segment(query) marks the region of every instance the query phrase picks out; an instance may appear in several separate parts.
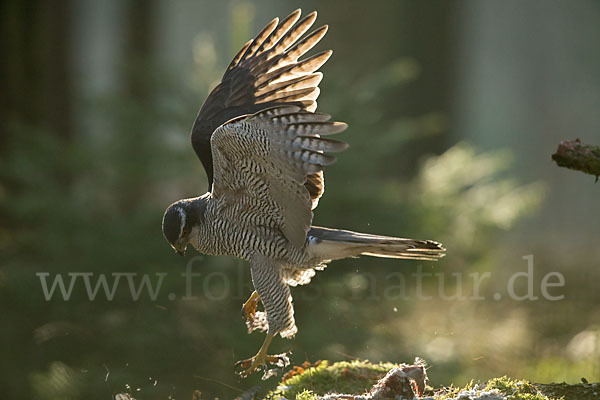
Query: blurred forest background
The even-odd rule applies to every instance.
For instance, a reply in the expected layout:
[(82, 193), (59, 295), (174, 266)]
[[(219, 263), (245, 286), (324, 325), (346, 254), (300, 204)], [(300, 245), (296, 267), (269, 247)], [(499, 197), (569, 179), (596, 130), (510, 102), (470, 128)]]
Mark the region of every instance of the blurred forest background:
[[(253, 355), (264, 336), (247, 334), (240, 316), (240, 306), (251, 291), (248, 265), (231, 257), (204, 258), (194, 263), (194, 294), (198, 300), (182, 300), (187, 285), (180, 275), (196, 254), (177, 257), (161, 236), (161, 214), (171, 201), (205, 192), (205, 174), (190, 145), (188, 135), (200, 105), (238, 49), (275, 16), (283, 17), (298, 7), (320, 12), (316, 27), (328, 23), (331, 30), (316, 50), (334, 49), (334, 56), (325, 66), (318, 108), (351, 125), (341, 138), (352, 145), (326, 173), (328, 189), (315, 214), (315, 224), (378, 233), (441, 240), (449, 255), (437, 264), (364, 258), (334, 262), (308, 286), (293, 289), (299, 333), (294, 341), (276, 340), (272, 352), (292, 351), (292, 362), (364, 358), (374, 361), (411, 362), (417, 355), (429, 361), (432, 385), (458, 384), (505, 374), (540, 382), (600, 380), (600, 185), (590, 176), (556, 167), (549, 158), (560, 140), (579, 137), (583, 142), (600, 144), (600, 6), (599, 2), (435, 1), (328, 2), (306, 1), (7, 1), (0, 5), (0, 28), (2, 36), (0, 170), (0, 382), (3, 399), (107, 399), (124, 392), (143, 399), (190, 398), (196, 388), (208, 397), (232, 398), (258, 383), (266, 389), (276, 380), (261, 383), (258, 375), (243, 381), (233, 374), (233, 362)], [(46, 302), (37, 273), (54, 274), (136, 272), (140, 274), (167, 273), (156, 301), (144, 294), (135, 302), (123, 281), (111, 302), (101, 293), (91, 302), (80, 280), (67, 302), (58, 295)], [(469, 297), (468, 273), (492, 273), (480, 289), (485, 300), (442, 299), (436, 276), (424, 278), (424, 290), (432, 300), (417, 300), (411, 275), (419, 270), (446, 274), (445, 293), (455, 293), (453, 272), (464, 274), (463, 293)], [(514, 301), (505, 296), (508, 277), (527, 268), (525, 255), (534, 255), (535, 301)], [(563, 273), (566, 284), (550, 293), (566, 295), (562, 301), (549, 301), (540, 296), (540, 283), (546, 272)], [(399, 272), (406, 277), (406, 300), (398, 296)]]

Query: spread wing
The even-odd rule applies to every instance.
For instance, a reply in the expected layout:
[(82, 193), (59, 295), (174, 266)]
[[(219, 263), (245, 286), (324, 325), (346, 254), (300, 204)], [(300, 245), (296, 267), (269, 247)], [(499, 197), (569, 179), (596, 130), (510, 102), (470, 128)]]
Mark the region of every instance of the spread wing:
[[(297, 60), (317, 44), (327, 32), (327, 26), (320, 27), (302, 39), (301, 38), (313, 24), (316, 18), (316, 12), (311, 13), (298, 22), (301, 12), (298, 8), (280, 23), (278, 18), (273, 19), (255, 38), (246, 43), (234, 58), (225, 73), (220, 84), (212, 91), (201, 108), (192, 130), (192, 144), (207, 173), (210, 188), (213, 181), (213, 163), (210, 142), (211, 134), (222, 124), (233, 118), (253, 113), (279, 104), (295, 104), (308, 111), (314, 111), (319, 93), (318, 85), (322, 78), (322, 73), (315, 72), (331, 57), (331, 50), (324, 51), (301, 61)], [(323, 174), (315, 174), (307, 179), (306, 185), (315, 207), (323, 191)]]
[(321, 136), (342, 132), (348, 125), (338, 122), (328, 122), (329, 115), (305, 111), (300, 106), (274, 106), (249, 116), (240, 117), (220, 126), (213, 134), (211, 142), (214, 165), (214, 181), (212, 195), (218, 203), (233, 211), (233, 218), (258, 226), (279, 229), (292, 244), (300, 249), (304, 247), (306, 236), (312, 220), (312, 203), (310, 194), (305, 184), (309, 175), (320, 173), (324, 166), (334, 162), (336, 158), (326, 153), (343, 151), (348, 144)]

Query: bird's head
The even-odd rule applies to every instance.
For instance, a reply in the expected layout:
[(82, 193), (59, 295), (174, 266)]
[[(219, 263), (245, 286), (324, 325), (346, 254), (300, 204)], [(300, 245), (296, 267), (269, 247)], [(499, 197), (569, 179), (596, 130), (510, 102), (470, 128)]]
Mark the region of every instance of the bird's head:
[(179, 200), (168, 207), (163, 217), (162, 227), (164, 236), (169, 243), (178, 254), (184, 255), (188, 245), (195, 235), (200, 224), (203, 220), (203, 216), (206, 205), (206, 195), (196, 198)]

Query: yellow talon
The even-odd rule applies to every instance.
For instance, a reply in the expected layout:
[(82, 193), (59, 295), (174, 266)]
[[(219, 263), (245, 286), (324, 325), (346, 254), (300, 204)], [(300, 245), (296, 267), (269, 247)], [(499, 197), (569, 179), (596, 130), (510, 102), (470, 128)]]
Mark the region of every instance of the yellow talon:
[(268, 355), (267, 350), (274, 336), (269, 334), (268, 334), (263, 344), (256, 355), (254, 357), (244, 360), (239, 361), (235, 364), (235, 368), (239, 367), (243, 369), (236, 373), (244, 378), (255, 372), (263, 369), (267, 364), (271, 364), (279, 366), (285, 366), (285, 364), (289, 362), (284, 355)]

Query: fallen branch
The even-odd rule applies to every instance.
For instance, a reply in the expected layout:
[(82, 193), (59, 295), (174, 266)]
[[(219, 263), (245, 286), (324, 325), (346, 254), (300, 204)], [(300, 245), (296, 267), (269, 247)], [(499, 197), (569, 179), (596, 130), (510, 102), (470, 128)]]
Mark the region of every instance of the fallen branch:
[(579, 139), (572, 141), (562, 141), (559, 145), (556, 153), (552, 155), (552, 159), (556, 162), (558, 166), (581, 171), (595, 176), (597, 181), (600, 174), (600, 146), (594, 146), (582, 144)]

